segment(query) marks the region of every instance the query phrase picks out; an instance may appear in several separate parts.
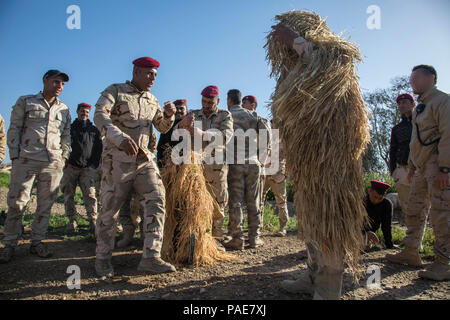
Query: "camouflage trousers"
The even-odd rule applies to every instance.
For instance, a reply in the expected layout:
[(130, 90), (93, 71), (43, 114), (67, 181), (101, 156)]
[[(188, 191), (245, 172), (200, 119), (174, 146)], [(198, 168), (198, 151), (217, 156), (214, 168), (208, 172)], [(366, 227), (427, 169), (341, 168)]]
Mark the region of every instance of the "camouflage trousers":
[(229, 229), (233, 238), (244, 239), (243, 232), (243, 207), (246, 205), (248, 217), (248, 226), (249, 238), (259, 237), (261, 221), (261, 216), (259, 211), (260, 197), (260, 179), (261, 167), (257, 164), (241, 164), (237, 165), (229, 165), (228, 181), (230, 201), (229, 214)]
[(37, 179), (37, 207), (34, 220), (32, 226), (31, 238), (32, 242), (37, 242), (45, 239), (47, 234), (51, 208), (57, 196), (62, 175), (64, 165), (62, 161), (46, 162), (21, 158), (12, 161), (11, 179), (10, 186), (7, 198), (8, 212), (3, 232), (4, 233), (3, 244), (15, 247), (21, 234), (22, 226), (22, 219), (25, 208), (30, 199), (30, 196), (35, 179)]
[[(409, 170), (407, 166), (397, 165), (397, 167), (392, 174), (398, 194), (399, 199), (402, 210), (403, 217), (405, 221), (409, 219), (405, 218), (407, 214), (408, 200), (411, 189), (411, 184), (408, 180), (407, 176)], [(425, 218), (423, 222), (422, 230), (419, 242), (419, 248), (421, 245), (424, 234), (426, 230), (427, 220), (428, 215), (429, 217), (430, 202), (428, 193), (427, 195), (423, 195), (426, 204), (424, 208), (424, 214)]]
[(96, 254), (97, 258), (102, 259), (106, 259), (111, 257), (114, 246), (119, 211), (129, 195), (132, 188), (140, 198), (143, 209), (143, 231), (144, 235), (143, 254), (143, 258), (155, 257), (159, 257), (162, 245), (163, 237), (165, 213), (165, 190), (156, 164), (152, 161), (138, 157), (137, 161), (132, 163), (119, 162), (112, 159), (109, 154), (103, 157), (102, 168), (101, 198), (102, 208), (97, 219), (96, 234), (97, 241)]
[(337, 254), (333, 257), (329, 256), (325, 256), (309, 242), (305, 240), (308, 254), (307, 266), (309, 275), (314, 285), (315, 290), (314, 295), (314, 300), (339, 300), (341, 296), (344, 267), (344, 254)]
[(140, 201), (138, 195), (133, 191), (131, 191), (125, 201), (119, 212), (119, 223), (123, 226), (121, 227), (128, 226), (133, 226), (135, 229), (138, 225), (140, 219), (142, 222), (142, 211)]
[(424, 222), (426, 218), (425, 214), (427, 203), (427, 197), (431, 200), (430, 218), (435, 237), (434, 253), (449, 262), (450, 260), (450, 186), (442, 190), (438, 189), (434, 184), (435, 179), (439, 172), (438, 159), (438, 155), (432, 155), (422, 168), (416, 169), (413, 179), (407, 207), (406, 222), (407, 227), (406, 236), (404, 240), (405, 246), (417, 249), (420, 241)]
[(278, 209), (278, 214), (280, 225), (280, 229), (285, 228), (288, 220), (287, 195), (286, 197), (286, 178), (284, 174), (280, 173), (275, 175), (270, 176), (268, 175), (263, 177), (262, 195), (260, 203), (261, 216), (261, 222), (263, 217), (264, 211), (264, 201), (266, 197), (268, 190), (270, 189), (273, 191)]
[(79, 185), (82, 192), (84, 205), (86, 209), (87, 216), (91, 219), (96, 219), (97, 211), (97, 202), (95, 186), (95, 182), (97, 171), (97, 169), (91, 168), (79, 168), (70, 164), (68, 164), (64, 169), (63, 177), (61, 181), (61, 190), (64, 194), (64, 199), (65, 211), (70, 221), (74, 220), (76, 215), (76, 211), (74, 199), (77, 185)]
[(221, 228), (222, 226), (225, 215), (225, 208), (228, 204), (228, 185), (227, 181), (228, 171), (228, 166), (225, 164), (213, 164), (209, 165), (205, 164), (204, 167), (204, 175), (207, 185), (208, 190), (213, 197), (217, 201), (219, 209), (215, 208), (213, 215), (213, 228)]

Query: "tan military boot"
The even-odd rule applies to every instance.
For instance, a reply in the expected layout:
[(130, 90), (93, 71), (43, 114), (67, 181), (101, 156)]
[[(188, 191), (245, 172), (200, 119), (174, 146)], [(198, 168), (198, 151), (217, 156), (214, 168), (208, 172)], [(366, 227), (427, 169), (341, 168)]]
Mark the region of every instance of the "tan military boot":
[(137, 269), (140, 271), (144, 271), (149, 273), (152, 274), (158, 274), (162, 273), (175, 272), (176, 268), (171, 264), (164, 261), (159, 257), (154, 257), (150, 258), (141, 258), (141, 260), (139, 264)]
[(0, 263), (8, 263), (12, 259), (15, 250), (14, 247), (6, 245), (1, 251), (0, 254)]
[(314, 294), (314, 285), (310, 276), (309, 272), (308, 271), (304, 273), (296, 280), (285, 280), (281, 282), (281, 288), (290, 293), (304, 293), (312, 295)]
[(224, 243), (224, 247), (229, 250), (244, 250), (244, 240), (239, 238), (232, 238), (231, 240)]
[(96, 258), (95, 263), (95, 268), (96, 272), (99, 277), (111, 277), (115, 274), (114, 273), (113, 267), (111, 263), (111, 258), (102, 259)]
[(265, 244), (264, 243), (264, 242), (259, 236), (257, 237), (250, 237), (249, 240), (249, 247), (251, 248), (255, 248), (260, 247)]
[(30, 253), (33, 254), (34, 254), (42, 258), (48, 258), (52, 256), (54, 254), (48, 250), (47, 246), (43, 242), (39, 242), (39, 243), (30, 246)]
[(215, 238), (220, 241), (223, 240), (224, 234), (224, 232), (222, 228), (220, 227), (213, 226), (212, 231), (212, 236)]
[(429, 279), (437, 281), (443, 281), (450, 280), (450, 268), (448, 260), (445, 260), (444, 258), (437, 256), (435, 261), (424, 271), (419, 271), (418, 275), (422, 278)]
[(401, 264), (416, 267), (421, 267), (422, 263), (418, 250), (413, 248), (409, 248), (405, 247), (400, 253), (394, 254), (388, 254), (386, 255), (386, 259), (391, 262), (398, 264)]
[(123, 226), (123, 238), (117, 242), (117, 248), (124, 248), (131, 244), (131, 242), (132, 242), (135, 230), (135, 227), (131, 225), (127, 225)]

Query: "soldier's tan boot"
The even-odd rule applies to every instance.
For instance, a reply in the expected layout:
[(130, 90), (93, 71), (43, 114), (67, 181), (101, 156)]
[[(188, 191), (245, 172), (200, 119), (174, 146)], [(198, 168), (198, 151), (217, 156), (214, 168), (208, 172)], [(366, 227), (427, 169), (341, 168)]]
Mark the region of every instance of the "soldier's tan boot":
[(224, 232), (222, 228), (220, 227), (213, 226), (212, 231), (212, 236), (215, 238), (220, 241), (223, 240), (224, 234)]
[(232, 238), (231, 240), (224, 243), (224, 247), (229, 250), (244, 250), (244, 240), (239, 238)]
[(141, 260), (139, 264), (137, 269), (140, 271), (144, 271), (151, 274), (158, 274), (171, 272), (175, 272), (176, 268), (171, 264), (164, 261), (159, 257), (153, 257), (151, 258), (141, 258)]
[(423, 271), (419, 271), (418, 275), (422, 278), (429, 279), (437, 281), (443, 281), (450, 280), (450, 270), (449, 261), (441, 257), (437, 256), (435, 261), (427, 268)]
[(309, 273), (310, 272), (305, 272), (296, 280), (285, 280), (281, 282), (281, 288), (290, 293), (303, 293), (313, 295), (314, 293), (314, 285), (312, 281), (312, 279)]
[(8, 263), (12, 259), (15, 250), (14, 247), (6, 245), (1, 251), (0, 254), (0, 263)]
[(334, 269), (327, 266), (324, 266), (315, 273), (314, 280), (314, 293), (313, 300), (338, 300), (341, 298), (342, 284), (343, 274), (343, 270)]
[(102, 259), (96, 258), (95, 263), (95, 268), (96, 272), (99, 277), (111, 277), (115, 274), (114, 273), (113, 267), (111, 263), (111, 258)]
[(251, 248), (255, 248), (260, 247), (264, 245), (264, 241), (258, 236), (259, 237), (249, 237), (249, 247)]
[(421, 267), (422, 263), (418, 250), (414, 248), (411, 248), (405, 247), (402, 251), (396, 254), (387, 254), (386, 257), (387, 260), (393, 263), (406, 265), (416, 267)]
[(123, 238), (117, 242), (117, 248), (124, 248), (130, 245), (132, 242), (135, 230), (135, 227), (131, 225), (126, 225), (124, 226), (123, 227)]

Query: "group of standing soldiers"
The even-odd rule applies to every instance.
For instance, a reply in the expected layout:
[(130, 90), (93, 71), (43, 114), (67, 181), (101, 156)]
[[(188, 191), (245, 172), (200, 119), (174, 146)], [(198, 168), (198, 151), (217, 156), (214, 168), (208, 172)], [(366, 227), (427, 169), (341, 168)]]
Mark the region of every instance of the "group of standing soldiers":
[[(66, 231), (74, 231), (76, 227), (75, 190), (80, 185), (91, 231), (95, 232), (97, 241), (95, 268), (98, 276), (113, 276), (111, 258), (114, 247), (126, 247), (131, 241), (137, 226), (136, 219), (130, 212), (141, 212), (141, 238), (143, 242), (143, 254), (138, 269), (152, 274), (175, 271), (175, 267), (161, 259), (165, 211), (165, 190), (159, 172), (167, 160), (167, 151), (177, 143), (170, 140), (174, 129), (186, 129), (193, 137), (200, 136), (205, 146), (213, 135), (209, 129), (216, 129), (224, 135), (225, 142), (214, 150), (225, 151), (235, 129), (265, 129), (268, 136), (266, 149), (270, 149), (270, 123), (256, 114), (257, 99), (252, 96), (241, 98), (240, 90), (229, 90), (228, 95), (228, 110), (219, 109), (219, 89), (215, 86), (208, 86), (202, 92), (202, 108), (188, 112), (186, 100), (169, 101), (161, 108), (156, 98), (149, 92), (156, 79), (159, 62), (149, 56), (134, 60), (133, 80), (109, 86), (102, 92), (95, 109), (94, 124), (89, 121), (91, 105), (81, 102), (77, 108), (77, 118), (72, 124), (69, 109), (58, 97), (69, 80), (68, 75), (58, 70), (49, 70), (43, 77), (43, 90), (37, 94), (20, 97), (13, 107), (7, 139), (12, 165), (10, 189), (8, 195), (8, 212), (4, 230), (3, 246), (0, 255), (0, 262), (5, 263), (11, 260), (21, 234), (22, 218), (35, 180), (37, 180), (37, 209), (32, 227), (30, 252), (46, 259), (52, 255), (45, 242), (51, 209), (60, 188), (64, 194), (65, 210), (69, 220)], [(229, 249), (244, 249), (243, 210), (246, 206), (249, 223), (249, 245), (254, 248), (262, 244), (259, 234), (262, 223), (263, 197), (268, 190), (262, 186), (273, 185), (280, 211), (280, 235), (286, 235), (287, 212), (284, 167), (280, 171), (273, 182), (264, 183), (263, 164), (257, 154), (250, 154), (246, 143), (245, 164), (203, 163), (205, 179), (208, 189), (217, 203), (213, 216), (212, 235)], [(229, 202), (229, 237), (224, 236), (223, 223)], [(122, 240), (115, 244), (118, 219), (122, 223), (124, 234)], [(162, 133), (158, 145), (153, 127)], [(201, 121), (201, 127), (194, 127), (194, 121)], [(157, 161), (153, 161), (155, 149), (158, 149)], [(3, 146), (0, 156), (3, 160), (5, 151)], [(135, 210), (130, 210), (132, 202)]]

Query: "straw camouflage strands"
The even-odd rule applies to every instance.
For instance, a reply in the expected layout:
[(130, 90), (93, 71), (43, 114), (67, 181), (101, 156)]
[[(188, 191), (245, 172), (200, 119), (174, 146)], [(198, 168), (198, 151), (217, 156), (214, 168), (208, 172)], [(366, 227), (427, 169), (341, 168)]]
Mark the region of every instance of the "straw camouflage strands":
[(203, 174), (203, 166), (196, 164), (189, 164), (175, 165), (168, 159), (167, 164), (162, 170), (162, 178), (166, 188), (166, 216), (164, 232), (164, 239), (162, 247), (162, 254), (163, 258), (172, 263), (179, 264), (187, 263), (190, 251), (190, 242), (191, 234), (195, 235), (195, 247), (193, 257), (193, 265), (206, 265), (216, 263), (222, 261), (232, 261), (237, 259), (234, 255), (218, 250), (217, 242), (207, 230), (211, 228), (212, 224), (212, 217), (215, 201), (208, 191)]
[(362, 229), (367, 217), (363, 204), (364, 191), (362, 175), (362, 155), (370, 139), (368, 113), (360, 94), (357, 77), (355, 73), (355, 62), (362, 60), (358, 47), (332, 33), (322, 19), (313, 12), (293, 11), (275, 17), (280, 23), (290, 27), (301, 36), (312, 43), (314, 48), (309, 58), (301, 62), (295, 50), (275, 40), (271, 32), (267, 37), (267, 59), (272, 68), (271, 76), (277, 80), (276, 88), (271, 98), (271, 107), (276, 127), (280, 129), (280, 136), (286, 147), (287, 169), (296, 189), (295, 203), (296, 202), (299, 233), (302, 238), (316, 247), (324, 256), (331, 257), (345, 256), (345, 260), (351, 272), (358, 278), (358, 258), (363, 245)]

